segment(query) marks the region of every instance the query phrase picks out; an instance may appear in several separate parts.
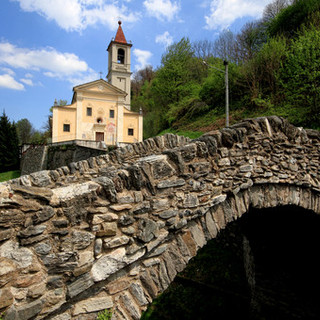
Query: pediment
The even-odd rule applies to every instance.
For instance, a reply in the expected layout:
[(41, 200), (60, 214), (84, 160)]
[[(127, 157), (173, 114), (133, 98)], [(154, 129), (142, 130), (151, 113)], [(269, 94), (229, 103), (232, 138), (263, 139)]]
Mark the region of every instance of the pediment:
[(75, 87), (72, 89), (76, 92), (80, 91), (100, 94), (115, 95), (126, 95), (126, 92), (112, 85), (106, 81), (102, 79), (98, 80), (81, 85)]

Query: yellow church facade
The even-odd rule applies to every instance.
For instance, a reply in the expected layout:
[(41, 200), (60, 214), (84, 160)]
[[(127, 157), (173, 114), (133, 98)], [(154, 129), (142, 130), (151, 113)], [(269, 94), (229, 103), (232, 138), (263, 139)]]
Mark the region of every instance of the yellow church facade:
[(52, 129), (52, 143), (77, 140), (93, 141), (102, 142), (108, 145), (114, 145), (138, 142), (142, 141), (143, 137), (143, 117), (141, 113), (133, 112), (130, 109), (130, 96), (131, 86), (130, 79), (131, 75), (130, 66), (130, 56), (131, 44), (127, 43), (121, 27), (121, 21), (119, 25), (115, 39), (111, 41), (108, 47), (108, 81), (101, 79), (73, 87), (73, 96), (71, 105), (59, 106), (57, 105), (53, 106)]

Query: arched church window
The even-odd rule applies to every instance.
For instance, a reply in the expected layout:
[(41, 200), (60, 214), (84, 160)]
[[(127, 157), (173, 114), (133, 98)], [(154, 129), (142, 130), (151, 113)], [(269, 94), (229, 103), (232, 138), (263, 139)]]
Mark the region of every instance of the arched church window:
[(124, 49), (120, 48), (119, 50), (118, 48), (118, 63), (120, 64), (124, 64), (125, 57), (125, 53)]

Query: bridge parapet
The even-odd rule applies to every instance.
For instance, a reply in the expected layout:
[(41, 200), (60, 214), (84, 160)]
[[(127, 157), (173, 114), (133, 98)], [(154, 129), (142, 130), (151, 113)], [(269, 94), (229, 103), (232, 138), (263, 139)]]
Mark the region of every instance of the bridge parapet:
[(250, 206), (261, 208), (285, 205), (297, 205), (320, 214), (320, 132), (295, 127), (278, 117), (269, 117), (247, 120), (225, 129), (208, 133), (193, 141), (173, 135), (149, 139), (144, 142), (116, 150), (110, 154), (83, 161), (55, 170), (38, 172), (0, 185), (0, 310), (5, 310), (5, 319), (52, 319), (56, 320), (79, 319), (95, 319), (97, 313), (106, 308), (113, 308), (113, 319), (139, 319), (142, 312), (151, 301), (170, 284), (176, 275), (208, 240), (215, 238), (220, 230), (247, 211)]

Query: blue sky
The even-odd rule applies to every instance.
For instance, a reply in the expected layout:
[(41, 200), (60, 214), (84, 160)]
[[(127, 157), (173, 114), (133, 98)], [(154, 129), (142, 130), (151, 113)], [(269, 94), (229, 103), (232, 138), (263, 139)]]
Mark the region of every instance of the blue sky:
[(131, 68), (133, 72), (149, 64), (155, 68), (160, 65), (161, 57), (167, 46), (187, 36), (191, 41), (204, 40), (215, 40), (221, 30), (227, 28), (238, 33), (245, 22), (260, 18), (264, 8), (271, 0), (122, 0), (0, 0), (0, 112), (5, 111), (10, 120), (17, 121), (26, 117), (39, 130), (44, 124), (55, 99), (62, 99), (71, 102), (73, 86), (99, 79), (101, 71), (104, 79), (107, 73), (107, 46), (116, 33), (118, 25), (117, 20), (121, 20), (126, 39), (132, 41), (132, 64)]

